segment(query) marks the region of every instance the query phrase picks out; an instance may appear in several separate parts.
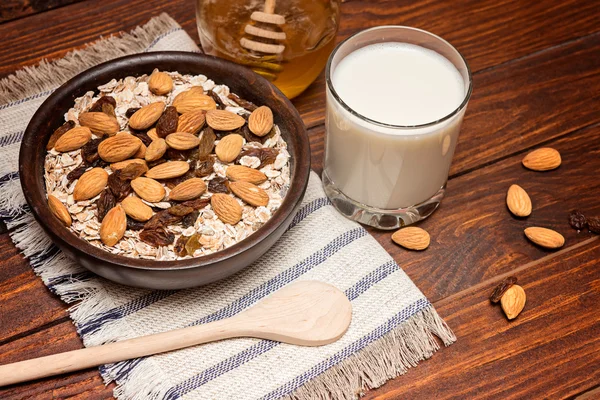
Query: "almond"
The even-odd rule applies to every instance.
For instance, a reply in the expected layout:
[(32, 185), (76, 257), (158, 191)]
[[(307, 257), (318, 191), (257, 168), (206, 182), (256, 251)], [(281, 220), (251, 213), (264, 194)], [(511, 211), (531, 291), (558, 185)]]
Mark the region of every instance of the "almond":
[(560, 153), (556, 150), (552, 148), (541, 148), (533, 151), (529, 153), (523, 158), (522, 163), (526, 168), (536, 171), (545, 171), (554, 169), (558, 168), (561, 164), (561, 158)]
[(243, 146), (244, 141), (243, 137), (237, 134), (231, 134), (222, 138), (216, 146), (215, 153), (219, 159), (223, 162), (228, 163), (233, 161), (237, 158), (241, 151)]
[(142, 159), (144, 160), (147, 149), (147, 147), (142, 141), (138, 150), (133, 156), (133, 158)]
[(167, 73), (156, 70), (151, 75), (148, 81), (149, 90), (153, 93), (157, 95), (165, 95), (169, 93), (173, 88), (173, 81), (171, 77)]
[(503, 310), (509, 320), (516, 318), (524, 308), (526, 301), (526, 297), (524, 289), (518, 285), (513, 285), (503, 294), (500, 301)]
[(216, 102), (209, 96), (204, 94), (204, 91), (202, 87), (192, 87), (192, 88), (177, 95), (173, 101), (172, 105), (177, 109), (178, 113), (183, 114), (193, 111), (202, 110), (212, 110), (216, 109)]
[(194, 111), (190, 111), (185, 113), (179, 117), (178, 121), (177, 132), (184, 132), (193, 134), (197, 134), (204, 125), (205, 121), (205, 111), (201, 110)]
[(528, 239), (540, 246), (547, 248), (554, 249), (562, 247), (564, 245), (565, 241), (564, 237), (559, 233), (553, 230), (545, 228), (539, 227), (530, 227), (523, 230)]
[(75, 150), (80, 148), (91, 140), (91, 130), (86, 127), (76, 127), (68, 131), (57, 140), (54, 146), (55, 150), (59, 152), (67, 152)]
[(166, 192), (164, 187), (160, 183), (153, 179), (143, 177), (139, 177), (131, 181), (131, 185), (134, 191), (138, 196), (147, 201), (151, 203), (156, 203), (161, 201), (165, 196)]
[(141, 146), (142, 143), (140, 139), (126, 132), (119, 132), (121, 133), (103, 140), (98, 147), (98, 154), (106, 162), (112, 163), (125, 160), (135, 155)]
[(121, 204), (126, 214), (130, 217), (137, 221), (148, 221), (153, 215), (152, 208), (145, 204), (141, 199), (137, 197), (129, 196), (124, 199)]
[(233, 181), (241, 181), (248, 182), (253, 184), (258, 185), (266, 181), (267, 179), (266, 175), (260, 171), (255, 169), (244, 166), (238, 165), (232, 165), (227, 168), (226, 172), (226, 176)]
[(147, 148), (145, 155), (145, 160), (149, 162), (154, 161), (160, 159), (164, 155), (167, 150), (167, 144), (165, 140), (161, 138), (157, 138), (159, 139), (153, 140)]
[(158, 165), (152, 168), (146, 173), (146, 177), (156, 179), (168, 179), (178, 177), (185, 174), (189, 169), (189, 164), (185, 161), (170, 161)]
[(509, 209), (511, 213), (518, 217), (525, 217), (530, 215), (532, 211), (532, 204), (530, 198), (525, 190), (518, 185), (514, 184), (509, 187), (507, 194), (506, 202)]
[(211, 205), (214, 211), (217, 215), (219, 219), (223, 222), (227, 224), (233, 225), (237, 224), (240, 220), (242, 215), (242, 208), (238, 202), (232, 197), (228, 195), (221, 193), (217, 193), (212, 195), (211, 200)]
[(229, 111), (225, 110), (218, 110), (214, 109), (216, 110), (211, 110), (206, 113), (206, 123), (212, 128), (216, 130), (225, 131), (229, 131), (237, 129), (243, 126), (246, 122), (244, 118), (239, 115)]
[(153, 128), (147, 131), (147, 135), (153, 140), (159, 139), (160, 138), (157, 133), (156, 130), (156, 128)]
[(52, 213), (66, 226), (71, 226), (72, 220), (69, 212), (64, 204), (56, 197), (52, 195), (48, 195), (48, 205)]
[(79, 114), (78, 120), (81, 126), (87, 127), (95, 134), (106, 134), (111, 136), (115, 134), (119, 131), (120, 127), (118, 122), (116, 118), (102, 112), (86, 112)]
[(430, 236), (427, 231), (421, 228), (417, 227), (406, 227), (408, 228), (403, 228), (395, 232), (392, 236), (392, 240), (397, 244), (405, 248), (412, 250), (424, 250), (429, 246), (430, 242)]
[(201, 140), (196, 136), (192, 134), (183, 132), (177, 132), (167, 135), (165, 139), (168, 146), (174, 149), (179, 150), (188, 150), (198, 146)]
[(140, 164), (144, 166), (146, 171), (148, 170), (147, 164), (145, 160), (137, 159), (128, 159), (130, 160), (126, 160), (114, 163), (111, 164), (110, 167), (113, 172), (126, 167), (131, 164)]
[(130, 128), (140, 130), (146, 129), (153, 125), (160, 117), (164, 110), (165, 106), (165, 102), (157, 102), (146, 105), (137, 111), (131, 116), (129, 120), (129, 124)]
[(207, 186), (205, 182), (200, 178), (191, 178), (179, 184), (173, 188), (169, 194), (169, 199), (176, 201), (184, 201), (194, 199), (201, 196), (206, 190)]
[(100, 194), (107, 184), (108, 178), (108, 174), (104, 169), (97, 167), (84, 173), (79, 179), (75, 186), (73, 193), (73, 197), (75, 201), (88, 200)]
[(248, 120), (248, 127), (252, 133), (260, 137), (264, 136), (272, 130), (273, 124), (273, 114), (270, 108), (266, 106), (261, 106), (254, 110), (251, 114)]
[(262, 189), (248, 182), (239, 181), (237, 182), (231, 182), (229, 186), (232, 192), (239, 197), (245, 202), (253, 206), (266, 206), (269, 202), (269, 197), (267, 193)]
[(100, 229), (100, 237), (102, 242), (107, 246), (114, 246), (123, 236), (125, 232), (127, 223), (126, 215), (120, 204), (110, 209), (102, 221)]

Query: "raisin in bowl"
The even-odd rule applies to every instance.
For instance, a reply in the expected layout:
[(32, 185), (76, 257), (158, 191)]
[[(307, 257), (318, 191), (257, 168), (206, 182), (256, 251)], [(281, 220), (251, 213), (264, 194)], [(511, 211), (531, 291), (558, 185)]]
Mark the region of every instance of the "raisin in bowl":
[(309, 143), (302, 120), (290, 102), (269, 82), (245, 68), (226, 61), (203, 55), (177, 52), (160, 52), (125, 57), (102, 64), (75, 77), (55, 91), (41, 106), (32, 119), (24, 135), (20, 156), (20, 176), (25, 197), (37, 219), (56, 244), (68, 255), (93, 272), (119, 283), (146, 288), (173, 289), (202, 285), (231, 275), (252, 263), (269, 249), (283, 233), (291, 221), (306, 189), (310, 168)]

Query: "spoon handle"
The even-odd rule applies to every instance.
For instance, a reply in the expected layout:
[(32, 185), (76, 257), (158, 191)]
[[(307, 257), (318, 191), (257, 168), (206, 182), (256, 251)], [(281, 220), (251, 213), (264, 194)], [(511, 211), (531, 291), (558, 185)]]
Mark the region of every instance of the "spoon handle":
[(170, 351), (200, 344), (233, 337), (237, 337), (243, 334), (242, 330), (238, 329), (231, 319), (226, 319), (209, 323), (141, 337), (108, 344), (61, 353), (0, 366), (0, 387), (59, 374), (76, 371), (96, 366)]

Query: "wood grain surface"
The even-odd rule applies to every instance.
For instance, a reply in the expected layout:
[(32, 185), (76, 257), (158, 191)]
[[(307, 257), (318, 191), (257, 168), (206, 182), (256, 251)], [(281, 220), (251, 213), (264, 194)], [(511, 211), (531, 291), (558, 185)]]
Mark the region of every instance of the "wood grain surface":
[(11, 20), (26, 17), (26, 16), (42, 12), (55, 8), (67, 5), (81, 0), (3, 0), (0, 4), (0, 23)]
[[(408, 373), (367, 394), (367, 398), (566, 398), (575, 396), (594, 398), (600, 379), (600, 328), (597, 310), (600, 305), (600, 242), (595, 235), (573, 231), (567, 224), (567, 214), (573, 207), (600, 216), (598, 171), (600, 167), (600, 9), (596, 1), (554, 0), (524, 3), (517, 0), (459, 0), (449, 3), (430, 0), (413, 2), (352, 0), (343, 4), (338, 41), (363, 28), (387, 24), (402, 24), (426, 29), (446, 38), (464, 54), (473, 70), (474, 89), (453, 162), (447, 196), (433, 216), (419, 225), (431, 233), (432, 245), (424, 252), (408, 252), (392, 244), (389, 233), (370, 230), (432, 302), (456, 333), (459, 341)], [(54, 59), (103, 35), (129, 30), (162, 11), (169, 12), (196, 41), (193, 1), (185, 0), (88, 0), (0, 24), (0, 77), (45, 58)], [(61, 301), (49, 292), (11, 243), (6, 233), (0, 236), (0, 364), (82, 347)], [(106, 388), (94, 369), (0, 390), (0, 399), (110, 398), (113, 386)], [(308, 125), (315, 170), (322, 169), (323, 145), (324, 75), (294, 102)], [(528, 294), (526, 309), (515, 321), (507, 322), (499, 307), (491, 306), (486, 297), (503, 275), (516, 274)], [(529, 149), (545, 145), (560, 150), (564, 164), (554, 172), (538, 173), (524, 169), (519, 162)], [(534, 224), (556, 229), (567, 238), (564, 249), (552, 252), (533, 245), (523, 236), (523, 229)], [(514, 182), (525, 188), (533, 200), (533, 214), (527, 219), (512, 218), (505, 205), (506, 190)]]

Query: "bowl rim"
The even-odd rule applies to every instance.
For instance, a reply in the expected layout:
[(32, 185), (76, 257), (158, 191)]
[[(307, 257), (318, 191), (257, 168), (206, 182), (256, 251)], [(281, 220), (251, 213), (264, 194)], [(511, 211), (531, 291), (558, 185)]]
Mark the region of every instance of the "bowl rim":
[[(25, 198), (35, 218), (50, 235), (54, 242), (76, 252), (82, 252), (103, 262), (127, 268), (142, 270), (182, 270), (208, 267), (222, 261), (233, 258), (247, 251), (275, 233), (280, 226), (297, 208), (301, 202), (308, 183), (311, 162), (309, 139), (302, 118), (290, 101), (282, 92), (267, 80), (247, 68), (223, 59), (199, 53), (172, 51), (160, 51), (129, 55), (101, 63), (76, 75), (55, 90), (37, 109), (27, 126), (21, 143), (19, 157), (19, 171), (21, 184)], [(51, 105), (68, 97), (73, 101), (82, 95), (76, 93), (83, 85), (93, 82), (96, 88), (111, 79), (98, 82), (100, 76), (108, 72), (116, 79), (132, 75), (124, 72), (122, 77), (117, 72), (138, 63), (142, 69), (144, 62), (175, 61), (197, 62), (201, 68), (212, 69), (226, 67), (240, 74), (258, 92), (266, 90), (263, 98), (270, 92), (272, 101), (282, 102), (283, 108), (290, 115), (281, 115), (279, 119), (286, 118), (294, 127), (290, 135), (298, 138), (294, 142), (293, 161), (290, 170), (290, 186), (279, 208), (263, 226), (243, 240), (227, 248), (208, 255), (188, 259), (163, 261), (159, 260), (135, 258), (114, 254), (89, 243), (64, 226), (51, 212), (47, 204), (47, 194), (43, 175), (44, 165), (25, 168), (30, 159), (36, 159), (36, 152), (30, 147), (26, 146), (29, 138), (36, 137), (40, 127), (45, 126), (48, 131), (42, 140), (45, 145), (54, 128), (44, 124), (46, 114), (54, 112)], [(38, 194), (35, 187), (37, 179), (41, 179), (42, 197)], [(232, 92), (236, 93), (235, 88), (230, 88)], [(206, 73), (207, 79), (213, 79)]]

